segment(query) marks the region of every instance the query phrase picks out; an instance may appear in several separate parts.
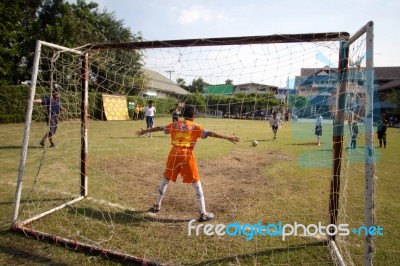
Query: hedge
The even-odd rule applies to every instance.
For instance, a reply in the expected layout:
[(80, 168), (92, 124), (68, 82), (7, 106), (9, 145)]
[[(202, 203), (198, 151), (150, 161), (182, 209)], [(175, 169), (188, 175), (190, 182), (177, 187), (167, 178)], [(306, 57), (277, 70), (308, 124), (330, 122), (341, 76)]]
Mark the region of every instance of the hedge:
[[(17, 123), (24, 122), (27, 109), (27, 103), (30, 91), (30, 87), (23, 85), (14, 86), (16, 85), (0, 85), (0, 123)], [(80, 119), (80, 108), (81, 92), (75, 92), (67, 91), (65, 92), (61, 92), (61, 98), (63, 106), (69, 111), (63, 114), (62, 113), (63, 119)], [(102, 112), (102, 102), (101, 93), (89, 92), (89, 116), (93, 119), (103, 120), (104, 116)], [(166, 99), (161, 99), (155, 98), (154, 100), (158, 115), (159, 114), (169, 114), (169, 110), (172, 109), (177, 100), (168, 98)], [(41, 108), (34, 108), (32, 115), (32, 119), (37, 120), (43, 120), (45, 116), (43, 115), (44, 111), (42, 106)], [(147, 99), (135, 96), (128, 96), (128, 102), (140, 103), (146, 105), (147, 103)], [(39, 98), (44, 95), (48, 94), (50, 88), (38, 87), (36, 89), (36, 98)], [(131, 109), (130, 114), (132, 118)]]
[[(0, 85), (0, 123), (15, 123), (24, 122), (27, 108), (27, 101), (29, 97), (30, 88), (25, 85), (12, 86), (8, 85), (4, 86)], [(228, 102), (244, 103), (250, 107), (267, 105), (271, 106), (278, 105), (278, 101), (272, 94), (258, 95), (251, 95), (240, 94), (232, 96), (213, 96), (205, 97), (199, 93), (191, 93), (179, 101), (196, 105), (200, 112), (205, 112), (208, 107), (213, 108), (214, 105), (230, 103)], [(69, 111), (61, 114), (64, 120), (80, 118), (80, 109), (81, 93), (73, 91), (61, 91), (61, 99), (63, 106)], [(89, 115), (91, 119), (103, 120), (104, 118), (101, 93), (97, 92), (89, 92)], [(172, 109), (178, 100), (171, 98), (151, 98), (153, 100), (157, 109), (157, 114), (169, 114), (169, 110)], [(38, 108), (34, 108), (32, 115), (32, 119), (37, 120), (45, 120), (43, 105)], [(128, 102), (132, 102), (135, 104), (140, 104), (147, 105), (147, 102), (150, 98), (146, 98), (135, 96), (127, 96)], [(48, 87), (36, 87), (36, 98), (40, 98), (44, 95), (48, 95), (50, 90)], [(131, 118), (133, 115), (133, 109), (128, 109)]]

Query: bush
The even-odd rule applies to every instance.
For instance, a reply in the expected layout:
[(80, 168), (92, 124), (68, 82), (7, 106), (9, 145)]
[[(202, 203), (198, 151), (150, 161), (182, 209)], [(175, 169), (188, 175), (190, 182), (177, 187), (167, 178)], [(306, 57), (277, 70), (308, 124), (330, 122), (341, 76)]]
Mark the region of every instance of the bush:
[(5, 85), (0, 85), (0, 123), (16, 123), (25, 121), (25, 116), (27, 108), (27, 101), (29, 97), (29, 87), (22, 85), (17, 86)]

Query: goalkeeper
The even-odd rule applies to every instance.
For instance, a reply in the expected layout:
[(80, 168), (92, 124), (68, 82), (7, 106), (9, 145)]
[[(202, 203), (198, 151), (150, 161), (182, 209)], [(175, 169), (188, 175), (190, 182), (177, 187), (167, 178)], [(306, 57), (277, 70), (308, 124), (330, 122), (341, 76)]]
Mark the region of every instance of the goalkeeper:
[(180, 174), (184, 183), (191, 183), (195, 191), (197, 201), (199, 206), (200, 216), (198, 220), (200, 222), (207, 221), (213, 219), (214, 214), (206, 211), (205, 205), (205, 201), (199, 175), (197, 165), (193, 151), (198, 138), (203, 138), (212, 137), (225, 139), (235, 144), (241, 140), (234, 135), (230, 136), (227, 136), (206, 130), (200, 125), (193, 122), (196, 114), (196, 108), (191, 105), (185, 105), (183, 112), (184, 120), (174, 122), (166, 126), (159, 126), (146, 129), (142, 129), (136, 132), (136, 135), (140, 136), (149, 133), (159, 131), (164, 131), (165, 134), (170, 134), (172, 147), (167, 160), (163, 178), (160, 187), (158, 191), (158, 195), (154, 204), (150, 211), (155, 213), (160, 210), (162, 199), (165, 194), (167, 186), (170, 181), (176, 182), (178, 174)]
[(49, 130), (42, 139), (41, 138), (40, 145), (45, 148), (45, 143), (47, 139), (49, 139), (51, 148), (55, 148), (55, 145), (53, 141), (53, 137), (56, 133), (58, 126), (59, 118), (61, 111), (65, 111), (65, 110), (61, 105), (60, 97), (58, 92), (57, 90), (53, 90), (51, 96), (46, 96), (40, 99), (36, 99), (32, 102), (37, 103), (39, 103), (45, 106), (46, 106), (46, 120), (48, 124)]

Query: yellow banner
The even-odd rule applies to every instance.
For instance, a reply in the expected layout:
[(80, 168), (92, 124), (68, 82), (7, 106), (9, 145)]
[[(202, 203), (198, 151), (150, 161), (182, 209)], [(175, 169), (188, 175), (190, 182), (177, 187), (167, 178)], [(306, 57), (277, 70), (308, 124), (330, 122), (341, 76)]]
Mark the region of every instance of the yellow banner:
[(125, 96), (118, 96), (114, 95), (102, 94), (103, 106), (104, 111), (106, 119), (107, 120), (127, 120), (129, 119), (127, 103), (127, 97)]

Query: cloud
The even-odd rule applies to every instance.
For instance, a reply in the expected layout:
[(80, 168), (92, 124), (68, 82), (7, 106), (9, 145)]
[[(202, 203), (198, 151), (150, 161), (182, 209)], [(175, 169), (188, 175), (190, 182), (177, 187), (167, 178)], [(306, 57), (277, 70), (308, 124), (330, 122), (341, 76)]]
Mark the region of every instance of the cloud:
[(178, 18), (178, 22), (181, 24), (188, 24), (193, 23), (200, 20), (207, 21), (211, 21), (212, 19), (212, 15), (211, 11), (200, 5), (196, 5), (189, 8), (191, 9), (185, 10), (187, 9), (182, 9)]

